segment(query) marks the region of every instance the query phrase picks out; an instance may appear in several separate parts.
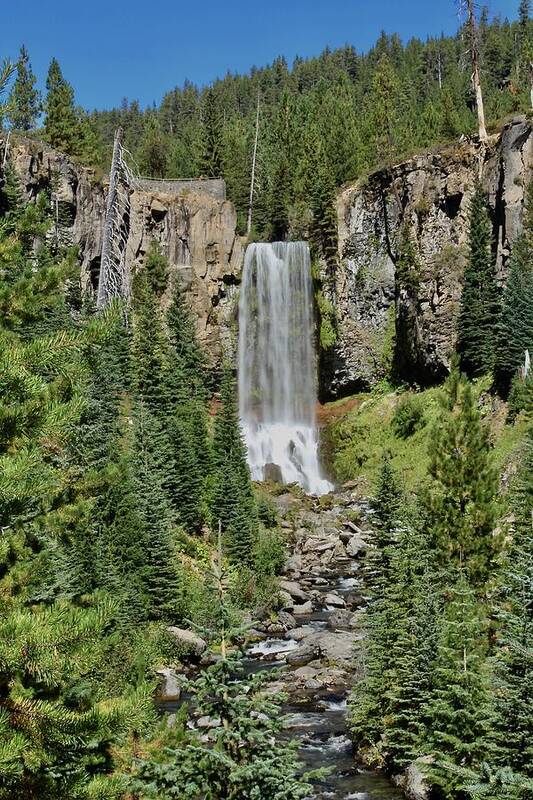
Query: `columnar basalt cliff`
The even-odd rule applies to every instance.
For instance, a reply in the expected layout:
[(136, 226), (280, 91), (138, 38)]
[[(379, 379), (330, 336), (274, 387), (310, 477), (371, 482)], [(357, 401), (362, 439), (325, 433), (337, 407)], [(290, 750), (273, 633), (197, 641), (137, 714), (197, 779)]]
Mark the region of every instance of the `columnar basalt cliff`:
[[(243, 258), (243, 242), (236, 232), (236, 214), (233, 204), (225, 199), (224, 181), (165, 182), (139, 181), (131, 191), (129, 213), (124, 221), (127, 236), (126, 259), (132, 272), (142, 267), (147, 252), (153, 239), (158, 241), (170, 264), (170, 286), (178, 279), (189, 298), (198, 327), (199, 336), (213, 364), (220, 360), (221, 351), (231, 346), (230, 331), (236, 310), (235, 287), (239, 279)], [(6, 162), (12, 165), (19, 181), (21, 190), (27, 199), (35, 198), (39, 192), (45, 190), (51, 193), (53, 204), (58, 201), (61, 211), (61, 234), (79, 247), (83, 284), (97, 287), (101, 255), (107, 183), (98, 180), (93, 172), (74, 163), (63, 154), (38, 141), (11, 136)], [(0, 139), (0, 181), (6, 140)]]
[[(461, 293), (468, 225), (467, 220), (469, 202), (478, 176), (487, 193), (494, 233), (496, 265), (503, 282), (511, 245), (521, 228), (525, 184), (531, 176), (531, 122), (517, 117), (503, 127), (501, 132), (491, 136), (487, 147), (468, 139), (433, 152), (417, 156), (390, 169), (377, 171), (364, 181), (344, 189), (338, 194), (339, 251), (340, 262), (335, 281), (338, 328), (338, 341), (322, 358), (321, 388), (323, 397), (338, 396), (371, 386), (393, 369), (400, 378), (426, 385), (445, 376), (456, 339), (456, 325)], [(398, 265), (401, 227), (409, 231), (416, 258), (409, 277)]]

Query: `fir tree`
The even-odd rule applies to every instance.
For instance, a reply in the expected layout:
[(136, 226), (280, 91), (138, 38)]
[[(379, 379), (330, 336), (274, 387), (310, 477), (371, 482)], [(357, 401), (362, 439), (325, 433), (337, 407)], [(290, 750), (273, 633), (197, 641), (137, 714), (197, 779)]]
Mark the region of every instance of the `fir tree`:
[(498, 325), (495, 358), (495, 379), (500, 389), (506, 394), (509, 390), (513, 378), (523, 364), (526, 350), (533, 354), (533, 181), (528, 188), (526, 209), (524, 216), (524, 233), (514, 242), (507, 281), (503, 295), (501, 317)]
[(15, 129), (26, 131), (31, 130), (35, 125), (38, 116), (41, 110), (40, 95), (39, 91), (35, 88), (36, 78), (32, 71), (27, 50), (22, 44), (17, 65), (17, 73), (9, 99), (9, 118), (12, 125)]
[(225, 546), (229, 558), (237, 564), (251, 564), (258, 525), (257, 514), (246, 457), (246, 451), (240, 427), (236, 402), (235, 383), (229, 366), (225, 365), (221, 388), (221, 405), (215, 418), (213, 447), (214, 469), (214, 485), (211, 510), (214, 525), (220, 524), (225, 536)]
[(162, 178), (166, 176), (167, 166), (167, 148), (164, 135), (160, 125), (158, 117), (150, 113), (145, 124), (142, 138), (137, 151), (137, 156), (141, 172), (149, 177), (158, 178)]
[(50, 64), (46, 83), (47, 95), (45, 105), (45, 133), (47, 141), (54, 147), (69, 155), (78, 154), (80, 146), (78, 120), (74, 103), (74, 93), (72, 87), (64, 78), (57, 60), (53, 58)]
[(440, 634), (433, 677), (432, 695), (425, 709), (427, 724), (427, 751), (434, 761), (429, 769), (430, 778), (441, 790), (445, 797), (455, 797), (461, 782), (450, 766), (472, 767), (479, 766), (486, 756), (491, 715), (490, 685), (487, 664), (487, 638), (481, 613), (478, 604), (465, 576), (460, 574), (455, 585), (449, 589), (449, 596)]
[(167, 470), (172, 468), (159, 445), (162, 439), (160, 425), (141, 399), (135, 408), (133, 454), (133, 480), (138, 512), (142, 525), (142, 537), (145, 564), (143, 580), (148, 600), (151, 618), (175, 621), (181, 613), (181, 594), (182, 590), (173, 531), (173, 516), (165, 485), (165, 475)]
[(199, 172), (202, 177), (211, 178), (219, 178), (224, 176), (223, 154), (222, 121), (215, 94), (212, 89), (208, 89), (205, 96), (202, 109), (202, 132), (201, 149), (199, 163)]
[(383, 159), (388, 162), (394, 159), (397, 153), (396, 145), (398, 120), (396, 106), (399, 89), (398, 80), (394, 68), (387, 55), (383, 55), (377, 66), (372, 83), (373, 109), (373, 120), (376, 140), (375, 145), (378, 158)]
[(215, 797), (219, 800), (255, 800), (259, 798), (266, 800), (295, 800), (308, 796), (311, 789), (306, 774), (302, 775), (294, 746), (279, 740), (283, 719), (280, 713), (281, 696), (264, 692), (265, 674), (246, 677), (243, 673), (242, 657), (238, 651), (229, 650), (242, 630), (231, 625), (231, 611), (227, 599), (228, 575), (220, 558), (213, 561), (210, 579), (214, 624), (208, 632), (210, 639), (220, 643), (220, 654), (197, 678), (184, 682), (184, 687), (193, 700), (195, 715), (219, 719), (221, 725), (212, 729), (208, 736), (199, 736), (193, 725), (178, 745), (168, 749), (162, 758), (140, 761), (131, 785), (135, 793), (147, 798), (167, 796)]
[(495, 267), (491, 250), (491, 233), (485, 198), (482, 188), (478, 185), (471, 200), (469, 214), (469, 252), (468, 261), (465, 269), (459, 321), (459, 340), (458, 345), (463, 369), (471, 376), (483, 374), (491, 371), (494, 365), (494, 344), (499, 315), (499, 294), (496, 282)]
[(428, 529), (438, 563), (443, 570), (462, 565), (469, 581), (481, 591), (494, 572), (495, 563), (500, 549), (500, 540), (494, 532), (497, 516), (497, 476), (492, 464), (486, 430), (482, 423), (473, 398), (471, 386), (454, 365), (441, 398), (441, 415), (435, 426), (432, 438), (429, 473), (430, 480), (425, 499)]
[(508, 768), (515, 775), (528, 780), (533, 789), (533, 720), (531, 712), (531, 699), (533, 691), (533, 557), (533, 428), (529, 427), (523, 459), (513, 494), (512, 503), (515, 519), (504, 568), (499, 609), (500, 631), (494, 661), (495, 683), (494, 691), (497, 697), (494, 728), (495, 752), (493, 762), (500, 768)]

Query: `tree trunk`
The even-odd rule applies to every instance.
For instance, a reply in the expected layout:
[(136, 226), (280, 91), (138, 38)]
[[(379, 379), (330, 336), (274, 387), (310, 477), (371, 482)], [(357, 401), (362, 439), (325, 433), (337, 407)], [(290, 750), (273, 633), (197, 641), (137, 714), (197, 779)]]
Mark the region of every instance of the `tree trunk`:
[(251, 231), (252, 221), (253, 202), (255, 183), (255, 176), (257, 152), (258, 143), (259, 121), (260, 98), (258, 92), (257, 102), (255, 132), (252, 165), (249, 200), (247, 224), (247, 236), (249, 236)]
[(478, 130), (480, 141), (486, 142), (488, 137), (486, 132), (483, 100), (479, 70), (479, 59), (477, 35), (477, 28), (474, 9), (474, 0), (466, 0), (469, 35), (470, 39), (470, 50), (472, 66), (472, 81), (475, 93), (477, 114), (478, 118)]

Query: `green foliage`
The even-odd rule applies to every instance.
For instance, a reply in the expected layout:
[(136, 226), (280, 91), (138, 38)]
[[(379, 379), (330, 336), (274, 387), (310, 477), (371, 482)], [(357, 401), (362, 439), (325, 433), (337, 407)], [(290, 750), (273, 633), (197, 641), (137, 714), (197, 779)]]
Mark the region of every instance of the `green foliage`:
[(151, 114), (146, 121), (142, 138), (137, 153), (139, 165), (142, 174), (154, 178), (161, 178), (165, 177), (167, 169), (168, 146), (159, 121), (158, 116)]
[(252, 490), (244, 443), (240, 427), (236, 402), (236, 392), (234, 379), (228, 364), (224, 369), (221, 387), (221, 405), (215, 417), (213, 447), (214, 471), (214, 486), (212, 494), (211, 512), (214, 525), (220, 524), (225, 537), (225, 548), (230, 559), (237, 564), (251, 564), (257, 535), (258, 523), (257, 510)]
[(427, 509), (427, 520), (437, 558), (442, 568), (449, 568), (451, 562), (462, 566), (469, 581), (480, 590), (493, 574), (501, 543), (495, 531), (498, 508), (496, 501), (498, 480), (491, 458), (486, 427), (482, 425), (469, 384), (454, 365), (441, 399), (441, 414), (433, 430), (429, 471), (430, 480), (425, 501)]
[(406, 439), (410, 437), (425, 425), (424, 411), (420, 397), (416, 395), (406, 394), (401, 397), (395, 411), (392, 420), (392, 425), (396, 435), (401, 438)]
[(168, 282), (168, 273), (169, 269), (168, 262), (164, 255), (162, 254), (160, 246), (156, 240), (152, 241), (146, 254), (145, 267), (150, 285), (153, 292), (159, 296), (166, 290)]
[(9, 119), (13, 127), (18, 130), (27, 131), (34, 127), (41, 109), (40, 94), (35, 87), (36, 79), (29, 62), (29, 55), (24, 45), (22, 45), (17, 64), (17, 74), (9, 97)]
[(459, 349), (462, 367), (470, 376), (484, 374), (490, 372), (494, 365), (494, 344), (499, 318), (499, 294), (496, 282), (495, 266), (491, 249), (491, 232), (484, 193), (478, 184), (471, 200), (469, 214), (469, 258), (465, 270), (459, 321)]
[(220, 641), (220, 656), (194, 679), (183, 683), (193, 702), (189, 715), (191, 723), (203, 715), (219, 722), (203, 737), (195, 727), (179, 733), (179, 742), (159, 756), (158, 760), (139, 761), (131, 788), (146, 798), (174, 797), (179, 798), (215, 797), (226, 800), (237, 797), (248, 800), (260, 797), (270, 800), (290, 800), (307, 796), (310, 790), (306, 775), (301, 776), (299, 763), (293, 746), (278, 740), (284, 721), (280, 713), (280, 697), (263, 691), (266, 675), (244, 676), (240, 654), (228, 651), (232, 641), (239, 632), (231, 626), (227, 589), (228, 578), (220, 550), (218, 558), (212, 562), (213, 604), (219, 610), (209, 637)]
[(337, 340), (337, 317), (335, 308), (331, 301), (326, 298), (322, 290), (318, 290), (316, 294), (316, 300), (319, 312), (320, 323), (319, 334), (320, 347), (324, 350), (331, 348)]
[(460, 784), (450, 765), (467, 767), (480, 764), (486, 755), (491, 712), (490, 683), (486, 660), (487, 640), (481, 611), (465, 576), (461, 574), (454, 586), (449, 588), (449, 596), (440, 631), (434, 670), (431, 696), (424, 711), (428, 718), (427, 747), (435, 762), (428, 771), (433, 783), (441, 788), (444, 797), (454, 797)]
[[(357, 53), (351, 44), (307, 59), (296, 58), (290, 67), (282, 57), (247, 74), (229, 74), (201, 89), (188, 81), (167, 93), (158, 108), (141, 111), (137, 102), (125, 103), (119, 108), (94, 113), (93, 118), (103, 140), (104, 152), (109, 153), (117, 124), (125, 129), (126, 145), (141, 163), (145, 150), (145, 137), (152, 136), (154, 116), (160, 125), (157, 148), (168, 177), (225, 177), (229, 198), (236, 204), (240, 229), (244, 231), (247, 213), (257, 102), (260, 96), (260, 121), (252, 234), (257, 239), (311, 238), (334, 270), (336, 256), (333, 191), (344, 183), (361, 177), (382, 164), (387, 165), (418, 150), (476, 131), (470, 77), (464, 66), (464, 27), (460, 28), (455, 35), (402, 42), (397, 35), (382, 34), (367, 53)], [(492, 126), (509, 114), (527, 113), (530, 107), (529, 80), (532, 23), (508, 22), (495, 17), (480, 30), (481, 67), (487, 123)]]
[(50, 64), (46, 83), (47, 95), (45, 105), (45, 134), (48, 141), (52, 146), (68, 154), (73, 155), (77, 153), (79, 148), (78, 129), (78, 124), (74, 102), (74, 92), (71, 85), (64, 78), (57, 60), (53, 58)]
[(497, 331), (495, 362), (495, 378), (499, 388), (506, 394), (519, 369), (524, 363), (526, 349), (533, 354), (533, 181), (528, 188), (526, 208), (524, 215), (524, 231), (513, 245), (507, 281), (503, 295), (501, 316)]

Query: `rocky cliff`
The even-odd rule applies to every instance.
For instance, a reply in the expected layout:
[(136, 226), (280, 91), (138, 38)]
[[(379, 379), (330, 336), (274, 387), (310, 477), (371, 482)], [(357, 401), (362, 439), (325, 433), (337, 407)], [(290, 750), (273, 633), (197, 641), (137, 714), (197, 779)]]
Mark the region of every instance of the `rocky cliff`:
[[(190, 301), (198, 326), (199, 337), (214, 364), (219, 361), (222, 349), (231, 346), (231, 330), (235, 313), (235, 287), (238, 282), (243, 257), (243, 242), (236, 232), (236, 213), (232, 203), (225, 199), (225, 187), (222, 181), (163, 182), (155, 181), (141, 181), (131, 191), (128, 219), (124, 223), (127, 227), (126, 260), (132, 272), (141, 268), (151, 241), (158, 240), (170, 264), (171, 286), (177, 279), (182, 285)], [(25, 198), (31, 199), (44, 189), (51, 194), (53, 207), (60, 208), (61, 235), (77, 245), (79, 249), (83, 285), (97, 286), (99, 272), (107, 185), (105, 181), (98, 180), (93, 172), (76, 164), (62, 154), (41, 142), (20, 137), (12, 137), (8, 144), (8, 162), (13, 166)], [(0, 137), (0, 166), (3, 162), (6, 144)]]
[[(338, 342), (322, 357), (321, 384), (323, 396), (338, 396), (371, 386), (393, 368), (400, 378), (427, 384), (440, 379), (446, 372), (456, 338), (456, 326), (465, 260), (468, 205), (478, 176), (488, 196), (494, 235), (497, 269), (503, 282), (512, 242), (521, 229), (525, 184), (531, 176), (531, 122), (517, 117), (491, 138), (486, 148), (477, 141), (465, 139), (457, 144), (418, 156), (386, 170), (377, 171), (364, 181), (344, 189), (338, 196), (339, 253), (340, 265), (336, 273), (334, 289), (338, 323)], [(407, 225), (416, 253), (416, 280), (405, 281), (397, 267), (400, 228)]]
[[(531, 121), (517, 117), (493, 135), (485, 148), (472, 138), (417, 156), (388, 169), (377, 171), (364, 180), (340, 190), (337, 200), (339, 239), (339, 266), (335, 274), (332, 296), (336, 309), (338, 335), (335, 345), (321, 354), (320, 384), (323, 398), (339, 396), (370, 387), (393, 369), (400, 378), (426, 385), (444, 377), (455, 342), (465, 257), (468, 205), (478, 176), (488, 195), (493, 228), (497, 268), (503, 283), (512, 241), (520, 233), (525, 185), (530, 177), (532, 158)], [(223, 181), (182, 183), (146, 181), (137, 183), (130, 196), (126, 258), (132, 271), (141, 268), (151, 240), (157, 239), (170, 262), (172, 281), (179, 280), (185, 289), (197, 321), (199, 336), (214, 364), (218, 361), (222, 350), (230, 347), (236, 318), (236, 295), (242, 267), (244, 240), (236, 234), (236, 214), (232, 203), (225, 199)], [(47, 188), (62, 207), (62, 218), (68, 220), (67, 234), (79, 247), (83, 282), (97, 286), (107, 183), (39, 141), (12, 138), (8, 155), (28, 199)], [(416, 281), (406, 282), (397, 267), (400, 229), (408, 226), (416, 255)], [(0, 139), (0, 166), (5, 147)]]

